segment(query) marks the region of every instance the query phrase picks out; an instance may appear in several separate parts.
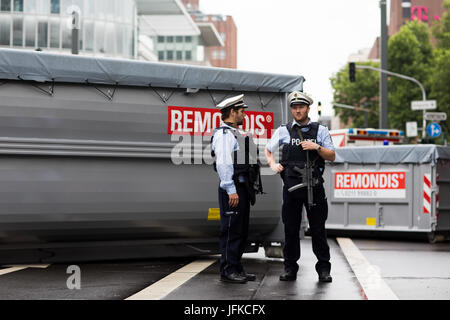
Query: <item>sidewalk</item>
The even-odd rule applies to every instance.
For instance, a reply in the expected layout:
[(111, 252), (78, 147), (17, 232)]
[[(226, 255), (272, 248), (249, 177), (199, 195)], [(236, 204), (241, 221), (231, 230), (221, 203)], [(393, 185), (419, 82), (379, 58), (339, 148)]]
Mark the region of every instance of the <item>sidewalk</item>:
[(314, 267), (316, 259), (312, 251), (311, 238), (307, 237), (301, 241), (301, 257), (299, 261), (300, 270), (296, 282), (285, 282), (279, 281), (279, 276), (283, 271), (283, 264), (282, 259), (273, 259), (264, 257), (264, 250), (260, 249), (258, 253), (245, 254), (243, 258), (243, 264), (247, 272), (256, 274), (256, 281), (243, 284), (232, 284), (220, 282), (217, 262), (166, 296), (163, 300), (179, 300), (183, 299), (204, 300), (362, 300), (363, 296), (360, 285), (347, 262), (334, 238), (328, 238), (331, 256), (333, 283), (319, 283)]

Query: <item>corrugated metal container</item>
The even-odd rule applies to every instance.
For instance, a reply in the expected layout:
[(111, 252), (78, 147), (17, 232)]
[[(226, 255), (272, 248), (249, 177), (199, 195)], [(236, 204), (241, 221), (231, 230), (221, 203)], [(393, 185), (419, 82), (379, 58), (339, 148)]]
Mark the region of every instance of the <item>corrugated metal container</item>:
[(387, 231), (399, 233), (404, 232), (425, 233), (429, 235), (431, 240), (435, 240), (437, 235), (441, 237), (447, 234), (450, 229), (450, 148), (432, 145), (403, 145), (401, 146), (384, 146), (340, 148), (336, 150), (336, 161), (332, 163), (327, 163), (324, 177), (329, 207), (329, 212), (326, 228), (330, 230), (345, 230), (378, 232)]
[[(208, 214), (218, 208), (218, 176), (203, 156), (207, 154), (211, 136), (203, 137), (189, 130), (199, 127), (212, 127), (211, 118), (216, 119), (215, 104), (232, 95), (244, 92), (249, 114), (248, 126), (255, 129), (259, 120), (275, 128), (287, 119), (286, 92), (302, 88), (303, 77), (288, 76), (212, 68), (108, 59), (67, 56), (16, 50), (0, 50), (0, 263), (39, 261), (62, 261), (86, 259), (124, 258), (202, 254), (218, 252), (219, 220), (208, 220)], [(251, 212), (249, 242), (263, 243), (280, 222), (281, 181), (277, 175), (263, 176), (266, 195), (259, 197)], [(196, 140), (199, 145), (182, 149), (183, 143)], [(199, 123), (194, 116), (207, 114)], [(77, 252), (84, 252), (84, 257), (76, 257)], [(266, 144), (261, 137), (261, 148)], [(62, 249), (73, 248), (68, 252)]]

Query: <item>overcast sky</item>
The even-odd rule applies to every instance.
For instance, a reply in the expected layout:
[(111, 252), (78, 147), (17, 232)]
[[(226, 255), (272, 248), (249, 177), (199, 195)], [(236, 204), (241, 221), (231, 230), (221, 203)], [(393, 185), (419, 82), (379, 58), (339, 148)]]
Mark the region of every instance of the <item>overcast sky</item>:
[(317, 120), (316, 101), (322, 101), (323, 115), (331, 115), (332, 90), (329, 79), (332, 75), (347, 63), (349, 55), (363, 48), (372, 47), (376, 38), (380, 33), (380, 15), (379, 0), (345, 0), (341, 1), (333, 0), (200, 0), (200, 9), (203, 13), (232, 15), (238, 30), (238, 69), (253, 71), (287, 74), (303, 75), (306, 79), (304, 86), (304, 91), (312, 96), (315, 101), (311, 111), (312, 120)]

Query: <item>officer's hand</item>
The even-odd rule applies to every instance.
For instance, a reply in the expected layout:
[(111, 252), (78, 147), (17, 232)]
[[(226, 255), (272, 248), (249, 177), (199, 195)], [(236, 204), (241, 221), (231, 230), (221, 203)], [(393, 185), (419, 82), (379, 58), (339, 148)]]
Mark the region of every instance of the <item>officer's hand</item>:
[(300, 143), (303, 149), (306, 150), (317, 150), (317, 149), (319, 145), (313, 142), (308, 140), (305, 140)]
[(235, 194), (230, 194), (229, 197), (229, 206), (232, 207), (237, 207), (237, 206), (239, 202), (239, 198), (237, 193), (233, 193)]
[(284, 167), (279, 163), (272, 163), (270, 167), (274, 172), (279, 173), (283, 171), (284, 169)]

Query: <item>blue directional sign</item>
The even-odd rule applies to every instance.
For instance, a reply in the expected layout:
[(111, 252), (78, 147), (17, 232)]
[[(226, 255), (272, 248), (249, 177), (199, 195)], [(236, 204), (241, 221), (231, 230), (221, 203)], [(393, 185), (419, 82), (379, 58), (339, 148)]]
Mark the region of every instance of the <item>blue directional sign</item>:
[(433, 137), (433, 138), (438, 137), (441, 133), (441, 128), (439, 124), (432, 122), (427, 127), (427, 132), (428, 136)]

